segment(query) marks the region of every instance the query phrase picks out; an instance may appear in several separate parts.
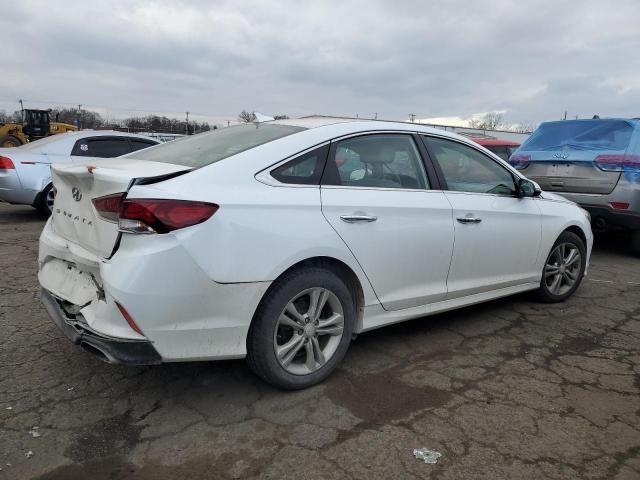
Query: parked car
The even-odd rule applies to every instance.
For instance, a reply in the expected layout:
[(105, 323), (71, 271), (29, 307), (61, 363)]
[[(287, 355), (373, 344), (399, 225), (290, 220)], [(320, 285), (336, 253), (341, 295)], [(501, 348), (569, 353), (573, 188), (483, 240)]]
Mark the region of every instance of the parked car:
[(70, 132), (45, 138), (20, 146), (8, 149), (0, 148), (0, 201), (16, 204), (31, 205), (47, 215), (51, 213), (54, 194), (52, 187), (50, 169), (51, 164), (84, 161), (88, 157), (111, 158), (159, 144), (158, 140), (139, 135), (110, 131), (94, 131)]
[(504, 160), (508, 161), (512, 154), (517, 150), (520, 145), (520, 142), (513, 141), (492, 137), (484, 136), (486, 137), (478, 137), (470, 136), (469, 138), (480, 145), (484, 147)]
[(554, 191), (577, 203), (590, 212), (594, 229), (599, 230), (621, 229), (631, 231), (633, 248), (636, 254), (640, 255), (640, 120), (612, 118), (545, 122), (541, 125), (510, 159), (510, 163), (533, 180), (539, 183), (544, 190)]
[(57, 191), (53, 212), (40, 237), (39, 274), (43, 303), (55, 323), (74, 342), (107, 361), (137, 364), (247, 357), (250, 367), (263, 379), (279, 387), (293, 389), (310, 386), (326, 378), (342, 360), (355, 333), (525, 291), (535, 291), (544, 302), (562, 302), (578, 288), (588, 264), (593, 241), (587, 213), (572, 202), (543, 191), (509, 165), (463, 137), (416, 124), (308, 119), (249, 124), (217, 130), (111, 160), (91, 160), (91, 164), (53, 165), (53, 183)]

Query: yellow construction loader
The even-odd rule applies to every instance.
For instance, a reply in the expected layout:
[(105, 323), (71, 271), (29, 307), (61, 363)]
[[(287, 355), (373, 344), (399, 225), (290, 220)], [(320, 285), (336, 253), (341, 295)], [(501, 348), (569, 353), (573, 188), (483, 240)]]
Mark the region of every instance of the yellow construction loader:
[(16, 147), (37, 139), (52, 135), (63, 133), (70, 131), (77, 131), (79, 127), (69, 124), (50, 121), (50, 110), (23, 109), (23, 123), (0, 123), (0, 148)]

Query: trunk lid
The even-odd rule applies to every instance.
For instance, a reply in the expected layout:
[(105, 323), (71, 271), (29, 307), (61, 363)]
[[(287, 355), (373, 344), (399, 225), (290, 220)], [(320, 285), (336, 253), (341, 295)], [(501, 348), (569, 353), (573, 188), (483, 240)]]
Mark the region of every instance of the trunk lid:
[(608, 194), (614, 190), (621, 175), (620, 171), (613, 171), (598, 165), (598, 160), (606, 156), (623, 157), (628, 149), (637, 120), (621, 119), (596, 119), (554, 121), (542, 123), (513, 156), (521, 160), (525, 159), (529, 166), (523, 170), (527, 176), (538, 183), (545, 190), (563, 192), (595, 194)]
[(567, 151), (558, 150), (547, 152), (526, 152), (531, 158), (529, 165), (523, 172), (530, 179), (537, 182), (543, 190), (562, 192), (599, 194), (607, 194), (614, 190), (620, 177), (621, 172), (604, 171), (597, 167), (594, 162), (599, 155), (619, 152)]
[(73, 243), (103, 258), (111, 257), (119, 237), (118, 223), (106, 220), (98, 214), (92, 202), (93, 199), (114, 193), (127, 192), (133, 183), (140, 180), (150, 181), (154, 178), (162, 179), (168, 175), (189, 171), (190, 169), (180, 165), (123, 158), (119, 159), (98, 159), (81, 164), (65, 164), (53, 165), (51, 169), (53, 184), (57, 191), (51, 217), (51, 227), (56, 234)]

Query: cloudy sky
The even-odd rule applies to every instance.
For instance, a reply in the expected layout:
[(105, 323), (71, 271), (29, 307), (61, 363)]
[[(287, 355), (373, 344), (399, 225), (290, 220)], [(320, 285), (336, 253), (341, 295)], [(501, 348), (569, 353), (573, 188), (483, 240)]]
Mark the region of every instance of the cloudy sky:
[(294, 116), (316, 113), (385, 118), (404, 120), (413, 112), (419, 118), (468, 117), (490, 111), (501, 111), (513, 123), (558, 119), (566, 109), (570, 116), (640, 116), (640, 0), (592, 1), (586, 0), (382, 1), (277, 1), (273, 0), (185, 1), (125, 0), (62, 2), (21, 0), (4, 9), (0, 18), (0, 39), (4, 45), (0, 78), (0, 110), (15, 111), (18, 98), (24, 98), (26, 106), (41, 107), (84, 105), (112, 117), (153, 112), (180, 116), (187, 110), (203, 117), (234, 118), (241, 109)]

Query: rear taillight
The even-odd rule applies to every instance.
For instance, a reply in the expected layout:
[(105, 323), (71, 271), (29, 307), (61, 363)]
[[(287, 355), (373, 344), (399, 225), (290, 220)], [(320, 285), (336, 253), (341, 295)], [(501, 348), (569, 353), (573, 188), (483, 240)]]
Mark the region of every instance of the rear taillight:
[(640, 155), (610, 154), (597, 156), (593, 163), (602, 170), (607, 171), (625, 171), (640, 172)]
[(531, 160), (530, 155), (518, 154), (517, 153), (512, 155), (509, 159), (510, 164), (517, 169), (522, 169), (526, 168), (529, 164)]
[(629, 208), (630, 204), (627, 202), (610, 202), (611, 207), (615, 209), (617, 209), (624, 210)]
[(117, 223), (119, 219), (119, 215), (124, 197), (126, 193), (118, 193), (109, 195), (93, 199), (92, 202), (98, 213), (102, 217), (106, 220)]
[(118, 222), (120, 231), (127, 233), (168, 233), (175, 230), (202, 223), (212, 216), (220, 207), (216, 204), (204, 202), (167, 199), (125, 199), (123, 192), (94, 199), (93, 203), (100, 216), (109, 221)]
[(215, 204), (195, 201), (160, 199), (125, 199), (120, 214), (119, 226), (121, 231), (132, 233), (167, 233), (175, 230), (202, 223), (212, 216), (220, 207)]
[(0, 170), (16, 169), (13, 162), (10, 158), (2, 156), (0, 156)]

